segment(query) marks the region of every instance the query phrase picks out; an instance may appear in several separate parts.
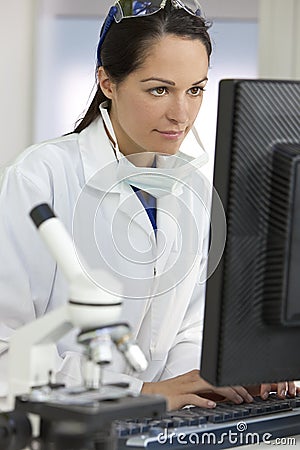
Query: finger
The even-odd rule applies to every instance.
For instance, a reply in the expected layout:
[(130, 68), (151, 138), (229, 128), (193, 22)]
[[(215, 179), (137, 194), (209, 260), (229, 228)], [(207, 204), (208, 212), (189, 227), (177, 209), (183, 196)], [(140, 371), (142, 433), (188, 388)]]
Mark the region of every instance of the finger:
[(185, 395), (180, 395), (168, 398), (168, 410), (180, 409), (184, 407), (184, 406), (191, 405), (203, 408), (206, 408), (211, 409), (216, 407), (216, 403), (212, 401), (194, 394), (187, 394)]
[(277, 384), (277, 394), (279, 398), (284, 398), (286, 397), (287, 387), (287, 383), (285, 382), (281, 382)]
[(207, 399), (198, 395), (190, 394), (188, 394), (182, 397), (184, 397), (182, 400), (185, 406), (190, 404), (195, 406), (207, 408), (211, 409), (216, 407), (216, 402), (212, 401), (214, 400)]
[(272, 389), (272, 385), (270, 384), (262, 384), (260, 388), (260, 397), (265, 400), (267, 399)]
[(215, 391), (216, 393), (220, 394), (229, 400), (236, 404), (240, 404), (243, 403), (244, 400), (242, 396), (232, 388), (231, 387), (227, 387), (225, 388), (216, 388)]
[(287, 393), (291, 396), (295, 396), (296, 394), (296, 387), (295, 382), (288, 382), (287, 391)]
[(253, 398), (246, 388), (241, 386), (234, 386), (233, 388), (242, 398), (245, 402), (249, 403), (253, 401)]

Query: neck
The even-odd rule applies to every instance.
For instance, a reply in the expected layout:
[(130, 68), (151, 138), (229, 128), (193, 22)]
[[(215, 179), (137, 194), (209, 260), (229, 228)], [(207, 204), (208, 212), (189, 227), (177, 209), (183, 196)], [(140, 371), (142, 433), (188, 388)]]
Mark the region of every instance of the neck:
[(125, 143), (121, 136), (122, 134), (118, 128), (116, 121), (114, 119), (112, 114), (109, 114), (111, 122), (113, 127), (117, 142), (115, 142), (104, 121), (104, 127), (107, 135), (116, 153), (116, 148), (118, 148), (121, 154), (126, 157), (131, 163), (138, 167), (152, 167), (154, 162), (155, 154), (152, 152), (142, 151), (129, 137), (128, 142)]

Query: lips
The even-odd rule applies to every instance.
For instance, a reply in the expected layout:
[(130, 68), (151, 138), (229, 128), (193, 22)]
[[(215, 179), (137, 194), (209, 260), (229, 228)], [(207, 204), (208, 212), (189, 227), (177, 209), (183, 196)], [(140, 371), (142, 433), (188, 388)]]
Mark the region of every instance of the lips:
[(172, 139), (177, 139), (182, 137), (184, 133), (184, 131), (182, 130), (154, 130), (156, 131), (161, 135), (164, 137)]

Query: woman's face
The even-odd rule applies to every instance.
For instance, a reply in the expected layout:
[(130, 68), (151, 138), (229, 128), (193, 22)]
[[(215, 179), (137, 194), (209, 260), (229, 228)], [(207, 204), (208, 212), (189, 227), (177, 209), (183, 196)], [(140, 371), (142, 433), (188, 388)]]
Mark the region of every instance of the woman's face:
[(203, 97), (203, 90), (207, 82), (208, 62), (207, 52), (204, 45), (198, 40), (186, 39), (172, 35), (167, 35), (154, 45), (144, 63), (140, 68), (133, 72), (121, 83), (117, 85), (110, 82), (106, 86), (105, 94), (112, 100), (110, 116), (116, 135), (121, 152), (125, 155), (144, 152), (159, 152), (171, 154), (175, 154), (194, 122), (199, 111)]

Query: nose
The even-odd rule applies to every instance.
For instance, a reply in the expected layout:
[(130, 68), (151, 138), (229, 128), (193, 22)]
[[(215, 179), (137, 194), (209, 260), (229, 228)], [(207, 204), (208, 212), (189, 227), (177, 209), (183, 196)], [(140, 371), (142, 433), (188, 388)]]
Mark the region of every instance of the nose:
[(167, 117), (171, 122), (179, 124), (184, 124), (188, 123), (189, 118), (189, 114), (188, 101), (186, 98), (177, 96), (169, 100), (170, 101), (169, 106), (167, 112)]

